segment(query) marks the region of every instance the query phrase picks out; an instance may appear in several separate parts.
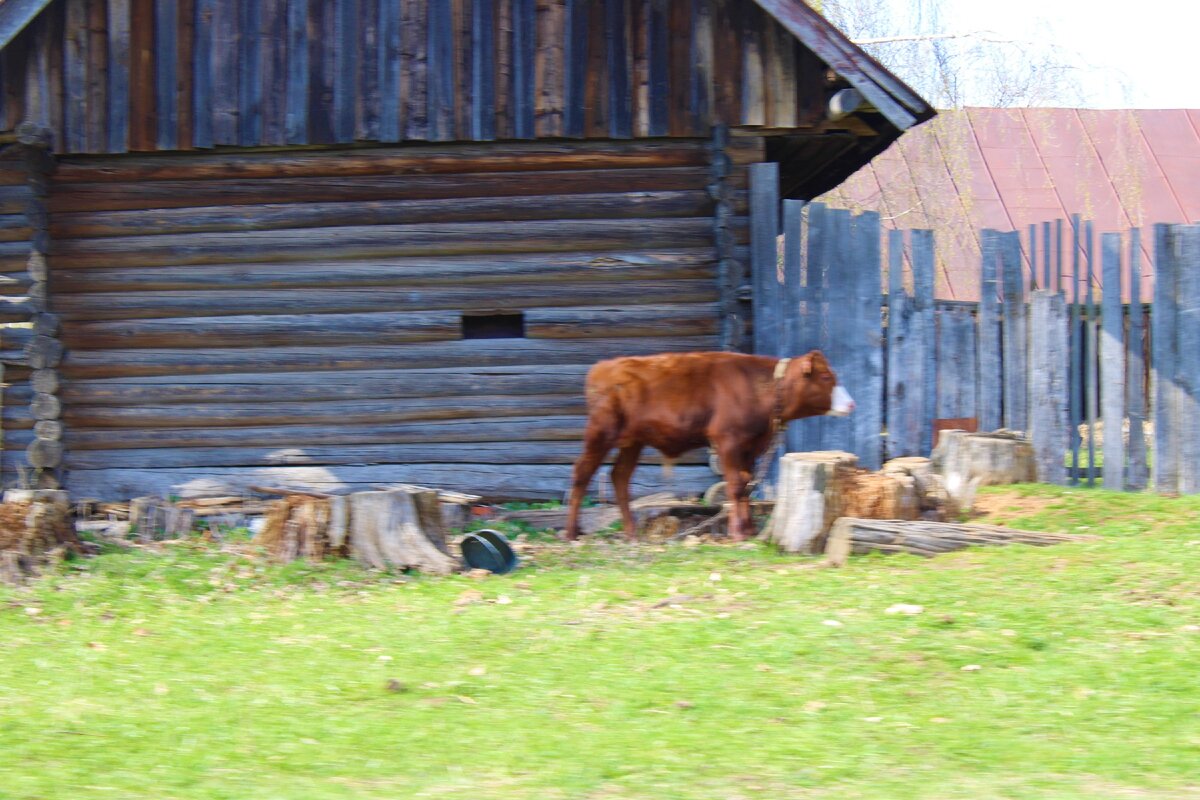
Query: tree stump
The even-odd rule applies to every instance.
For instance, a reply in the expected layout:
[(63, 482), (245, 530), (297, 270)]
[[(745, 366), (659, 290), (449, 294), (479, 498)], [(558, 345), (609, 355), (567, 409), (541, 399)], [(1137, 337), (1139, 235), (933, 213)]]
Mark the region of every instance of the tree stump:
[(943, 432), (932, 455), (933, 469), (942, 476), (949, 496), (958, 507), (965, 510), (971, 508), (976, 488), (980, 486), (1009, 484), (1036, 481), (1037, 476), (1034, 450), (1029, 440), (1016, 433), (1001, 430), (990, 433), (971, 433), (949, 430)]
[(1018, 530), (995, 526), (887, 520), (873, 520), (844, 517), (837, 520), (829, 534), (824, 553), (830, 565), (841, 566), (851, 554), (863, 554), (871, 552), (895, 553), (899, 552), (928, 557), (973, 546), (1023, 544), (1042, 546), (1066, 542), (1095, 540), (1099, 537)]
[(834, 519), (841, 515), (841, 496), (838, 476), (839, 468), (850, 471), (857, 465), (857, 458), (852, 454), (839, 451), (786, 453), (781, 460), (777, 485), (777, 496), (770, 537), (783, 551), (793, 553), (819, 552), (823, 539)]
[(450, 574), (459, 568), (459, 561), (450, 555), (437, 492), (433, 490), (413, 489), (393, 490), (355, 493), (349, 496), (349, 545), (355, 556), (365, 564), (377, 568), (417, 569), (422, 572), (440, 575)]
[[(931, 459), (922, 457), (900, 457), (887, 462), (883, 465), (881, 473), (911, 479), (916, 496), (920, 518), (932, 521), (942, 521), (957, 516), (957, 510), (947, 492), (942, 476), (934, 471)], [(856, 514), (853, 516), (869, 516)]]
[[(265, 515), (263, 528), (259, 535), (259, 541), (274, 559), (285, 563), (301, 558), (319, 560), (329, 554), (339, 551), (344, 555), (345, 527), (344, 513), (337, 521), (341, 527), (334, 526), (333, 508), (335, 499), (342, 500), (338, 505), (340, 512), (346, 508), (345, 498), (321, 498), (304, 495), (290, 495), (275, 503)], [(332, 541), (335, 534), (339, 538), (336, 544)]]
[(71, 510), (64, 491), (21, 490), (5, 492), (4, 502), (0, 506), (0, 583), (20, 583), (26, 578), (37, 574), (39, 567), (61, 554), (80, 551), (81, 547), (71, 517)]

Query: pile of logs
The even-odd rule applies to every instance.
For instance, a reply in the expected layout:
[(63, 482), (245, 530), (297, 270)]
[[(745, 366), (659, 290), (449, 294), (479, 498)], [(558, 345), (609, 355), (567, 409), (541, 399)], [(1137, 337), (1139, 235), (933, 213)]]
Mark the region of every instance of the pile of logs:
[(69, 553), (80, 552), (80, 542), (76, 535), (71, 516), (71, 509), (65, 492), (56, 490), (11, 490), (5, 493), (4, 502), (0, 504), (0, 583), (20, 583), (26, 578), (36, 575), (40, 567)]
[(825, 546), (825, 553), (828, 563), (837, 566), (843, 565), (850, 554), (864, 554), (869, 552), (906, 553), (927, 557), (981, 545), (999, 546), (1013, 544), (1043, 546), (1069, 542), (1093, 540), (1099, 537), (1011, 529), (998, 526), (887, 520), (875, 520), (844, 517), (834, 523)]
[(441, 497), (438, 491), (421, 487), (406, 486), (378, 491), (361, 492), (340, 496), (308, 494), (290, 494), (276, 503), (268, 513), (259, 540), (274, 559), (286, 562), (300, 558), (319, 559), (329, 555), (348, 555), (373, 568), (412, 569), (431, 574), (444, 575), (458, 570), (461, 562), (450, 554)]

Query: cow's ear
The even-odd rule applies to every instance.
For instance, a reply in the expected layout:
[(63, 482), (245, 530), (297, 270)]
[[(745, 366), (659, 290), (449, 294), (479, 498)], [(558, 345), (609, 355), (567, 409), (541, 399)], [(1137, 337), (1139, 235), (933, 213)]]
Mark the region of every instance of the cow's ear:
[(801, 373), (806, 376), (811, 374), (814, 368), (812, 356), (810, 355), (806, 355), (798, 359), (801, 367)]

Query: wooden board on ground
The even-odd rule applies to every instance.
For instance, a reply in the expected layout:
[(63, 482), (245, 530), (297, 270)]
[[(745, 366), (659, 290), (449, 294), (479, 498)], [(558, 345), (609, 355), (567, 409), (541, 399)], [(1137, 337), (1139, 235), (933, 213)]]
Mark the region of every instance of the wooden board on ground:
[(928, 557), (973, 546), (1023, 544), (1042, 546), (1067, 542), (1097, 540), (1095, 536), (1077, 535), (1018, 530), (996, 526), (889, 520), (872, 520), (844, 517), (835, 522), (826, 543), (825, 554), (829, 563), (840, 567), (851, 554), (863, 554), (871, 552), (904, 553)]

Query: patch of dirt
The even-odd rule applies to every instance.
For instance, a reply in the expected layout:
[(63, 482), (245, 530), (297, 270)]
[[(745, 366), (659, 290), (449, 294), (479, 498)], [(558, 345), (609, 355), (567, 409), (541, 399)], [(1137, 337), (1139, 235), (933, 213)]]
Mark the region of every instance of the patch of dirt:
[(972, 518), (984, 517), (995, 515), (1031, 515), (1041, 512), (1055, 503), (1060, 501), (1056, 498), (1023, 496), (1016, 492), (999, 492), (975, 497), (972, 512)]

